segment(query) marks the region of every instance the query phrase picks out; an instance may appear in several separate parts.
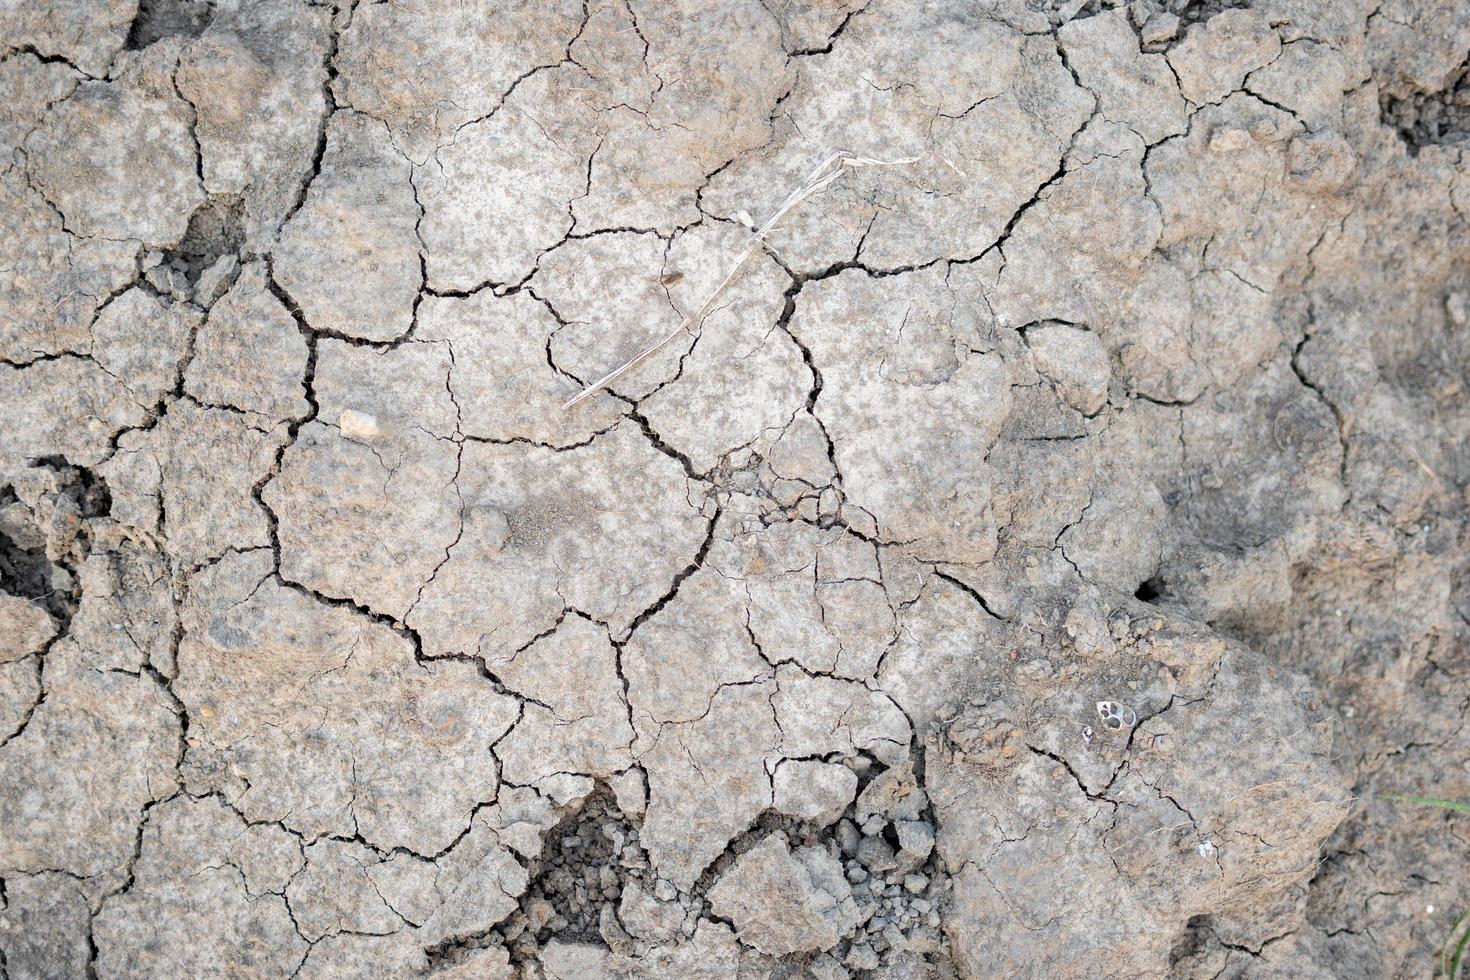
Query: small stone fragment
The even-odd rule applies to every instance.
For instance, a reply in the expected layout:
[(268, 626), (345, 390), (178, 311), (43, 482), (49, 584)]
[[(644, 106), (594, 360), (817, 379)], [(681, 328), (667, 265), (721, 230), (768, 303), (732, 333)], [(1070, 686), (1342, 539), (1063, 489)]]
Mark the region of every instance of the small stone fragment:
[(651, 895), (639, 885), (630, 883), (623, 889), (618, 914), (624, 927), (635, 937), (654, 942), (665, 942), (672, 941), (677, 937), (685, 919), (685, 909), (676, 902)]
[(857, 943), (850, 948), (846, 959), (846, 964), (856, 970), (876, 970), (881, 962), (877, 953), (869, 943)]
[(1456, 291), (1449, 294), (1444, 303), (1451, 322), (1458, 327), (1462, 327), (1470, 322), (1470, 294)]
[(852, 801), (857, 791), (858, 776), (848, 767), (836, 764), (813, 761), (795, 760), (784, 762), (777, 768), (774, 780), (775, 792), (774, 807), (778, 812), (812, 822), (819, 827), (827, 826), (837, 819)]
[(856, 813), (861, 820), (876, 816), (892, 819), (909, 820), (918, 819), (927, 803), (927, 795), (918, 785), (911, 763), (905, 762), (884, 770), (873, 778), (858, 797)]
[(1228, 153), (1239, 151), (1250, 145), (1253, 141), (1252, 135), (1248, 130), (1232, 127), (1222, 127), (1216, 129), (1210, 136), (1209, 149), (1215, 152)]
[(1145, 46), (1157, 46), (1172, 40), (1177, 36), (1179, 27), (1179, 19), (1176, 14), (1169, 12), (1159, 12), (1149, 17), (1142, 27), (1140, 34), (1140, 39)]
[(12, 662), (40, 650), (46, 642), (56, 634), (57, 628), (53, 618), (39, 605), (16, 596), (0, 593), (0, 664)]
[(837, 959), (828, 953), (823, 953), (812, 960), (808, 967), (814, 980), (849, 980), (850, 974)]
[(195, 285), (194, 296), (195, 302), (206, 308), (210, 307), (222, 297), (231, 286), (238, 272), (240, 264), (237, 255), (223, 255), (203, 271)]
[(771, 834), (736, 860), (710, 891), (709, 896), (714, 913), (734, 921), (739, 939), (770, 956), (831, 949), (842, 935), (859, 922), (857, 908), (839, 862), (824, 849), (811, 847), (790, 848), (784, 834)]
[(877, 876), (898, 867), (897, 855), (891, 845), (881, 836), (873, 835), (864, 838), (858, 849), (857, 858), (870, 873)]
[(895, 828), (899, 843), (900, 866), (916, 867), (926, 861), (933, 848), (935, 838), (933, 825), (927, 822), (905, 820), (895, 822)]
[(631, 767), (625, 771), (611, 775), (608, 780), (616, 798), (619, 807), (623, 812), (632, 816), (640, 816), (645, 812), (647, 805), (647, 787), (643, 772), (639, 769)]

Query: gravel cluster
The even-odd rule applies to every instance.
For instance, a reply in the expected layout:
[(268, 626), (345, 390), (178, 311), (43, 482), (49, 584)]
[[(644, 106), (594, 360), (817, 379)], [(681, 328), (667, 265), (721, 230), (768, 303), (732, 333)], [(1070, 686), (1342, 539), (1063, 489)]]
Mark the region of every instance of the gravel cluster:
[[(621, 953), (639, 953), (646, 945), (628, 933), (639, 929), (619, 917), (625, 888), (636, 887), (673, 915), (680, 942), (693, 935), (701, 919), (714, 919), (706, 894), (743, 852), (772, 833), (784, 833), (795, 843), (826, 848), (838, 857), (860, 913), (859, 922), (829, 951), (806, 959), (803, 968), (824, 980), (843, 980), (891, 965), (901, 956), (922, 957), (943, 950), (940, 907), (949, 883), (933, 851), (934, 825), (926, 796), (917, 788), (896, 805), (881, 811), (862, 793), (837, 823), (824, 828), (770, 812), (716, 861), (690, 892), (682, 892), (652, 870), (636, 824), (620, 811), (610, 795), (597, 793), (547, 836), (547, 846), (518, 909), (496, 931), (515, 963), (533, 961), (550, 940), (603, 943)], [(869, 788), (884, 771), (860, 773)]]
[[(1133, 24), (1143, 32), (1145, 42), (1152, 49), (1177, 39), (1188, 26), (1206, 21), (1223, 10), (1249, 7), (1249, 0), (1047, 0), (1046, 11), (1054, 26), (1120, 8), (1127, 10)], [(1167, 25), (1167, 33), (1162, 36), (1154, 32), (1162, 25)]]
[[(626, 883), (654, 878), (646, 853), (639, 842), (639, 832), (609, 797), (599, 794), (590, 799), (570, 818), (547, 836), (547, 846), (540, 860), (540, 868), (521, 901), (520, 910), (510, 916), (499, 930), (515, 959), (530, 959), (549, 938), (592, 940), (599, 938), (603, 922), (614, 912)], [(664, 881), (659, 893), (666, 894), (673, 887)]]
[(1417, 92), (1401, 97), (1384, 93), (1381, 101), (1383, 122), (1397, 130), (1414, 155), (1423, 146), (1470, 141), (1470, 60), (1459, 67), (1444, 89), (1433, 93)]
[[(933, 852), (934, 826), (927, 796), (917, 788), (891, 806), (872, 811), (876, 778), (859, 797), (854, 807), (836, 826), (832, 837), (842, 853), (844, 869), (863, 921), (831, 954), (850, 971), (874, 970), (889, 963), (901, 954), (925, 955), (942, 949), (940, 905), (947, 889), (947, 880)], [(833, 978), (848, 975), (832, 971)]]

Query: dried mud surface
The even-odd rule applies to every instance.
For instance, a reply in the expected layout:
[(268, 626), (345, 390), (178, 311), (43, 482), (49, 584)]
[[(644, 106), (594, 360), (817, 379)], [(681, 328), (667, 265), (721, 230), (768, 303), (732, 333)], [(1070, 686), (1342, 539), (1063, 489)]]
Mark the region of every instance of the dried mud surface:
[[(68, 0), (0, 8), (0, 199), (0, 977), (874, 978), (1428, 976), (1451, 921), (1470, 904), (1470, 820), (1384, 800), (1389, 792), (1470, 800), (1470, 321), (1470, 6), (1433, 0), (985, 0), (905, 4), (886, 0), (563, 0), (498, 6), (423, 0)], [(789, 214), (697, 328), (572, 412), (559, 404), (697, 310), (752, 232), (834, 151), (905, 163), (850, 171)]]

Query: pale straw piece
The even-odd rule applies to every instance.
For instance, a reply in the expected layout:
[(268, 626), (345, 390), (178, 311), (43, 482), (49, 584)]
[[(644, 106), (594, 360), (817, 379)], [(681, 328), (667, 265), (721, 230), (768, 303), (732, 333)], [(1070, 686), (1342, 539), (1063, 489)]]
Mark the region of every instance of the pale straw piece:
[(839, 151), (824, 159), (811, 173), (803, 184), (787, 196), (770, 218), (755, 232), (751, 240), (741, 252), (725, 277), (692, 314), (684, 318), (676, 328), (615, 369), (594, 382), (562, 405), (564, 410), (573, 408), (647, 360), (668, 344), (700, 322), (708, 314), (716, 300), (738, 276), (748, 259), (760, 249), (766, 237), (779, 222), (802, 202), (824, 190), (849, 169), (906, 165), (917, 162), (921, 157), (887, 160), (855, 156)]

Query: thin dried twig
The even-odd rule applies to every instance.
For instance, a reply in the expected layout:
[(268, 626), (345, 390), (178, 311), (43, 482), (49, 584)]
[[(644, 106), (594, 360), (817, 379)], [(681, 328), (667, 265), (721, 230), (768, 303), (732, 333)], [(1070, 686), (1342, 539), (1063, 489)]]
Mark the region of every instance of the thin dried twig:
[(755, 231), (751, 240), (737, 257), (727, 275), (691, 314), (685, 317), (676, 328), (615, 369), (594, 382), (562, 405), (563, 409), (571, 409), (646, 361), (681, 334), (688, 332), (709, 313), (715, 301), (738, 276), (746, 263), (763, 245), (766, 237), (781, 220), (801, 203), (824, 190), (849, 169), (896, 166), (916, 163), (921, 157), (887, 160), (855, 156), (839, 151), (826, 158), (814, 169), (803, 184), (789, 194), (767, 221)]

